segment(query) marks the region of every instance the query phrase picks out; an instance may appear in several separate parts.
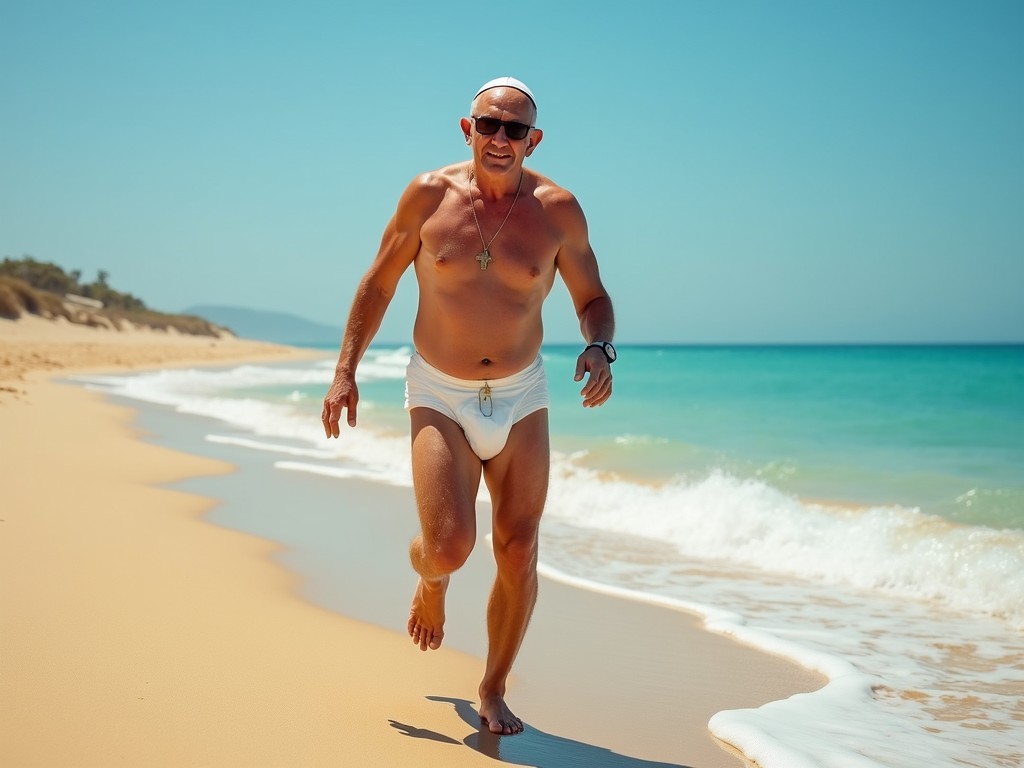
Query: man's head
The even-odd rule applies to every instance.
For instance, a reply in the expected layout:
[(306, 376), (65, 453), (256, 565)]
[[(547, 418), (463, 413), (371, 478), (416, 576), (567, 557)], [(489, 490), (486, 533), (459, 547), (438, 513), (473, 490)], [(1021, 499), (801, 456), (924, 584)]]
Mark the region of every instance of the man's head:
[(475, 160), (485, 168), (492, 167), (496, 170), (504, 165), (521, 166), (522, 160), (529, 156), (543, 137), (543, 132), (535, 127), (537, 112), (536, 102), (532, 92), (523, 82), (511, 77), (502, 77), (486, 82), (476, 93), (471, 105), (470, 117), (461, 119), (461, 125), (467, 144), (473, 147)]
[(506, 76), (493, 79), (489, 81), (479, 88), (474, 97), (474, 105), (476, 99), (486, 91), (495, 88), (512, 88), (521, 92), (527, 95), (534, 108), (534, 121), (536, 118), (536, 111), (537, 109), (536, 100), (531, 90), (521, 81), (510, 76)]

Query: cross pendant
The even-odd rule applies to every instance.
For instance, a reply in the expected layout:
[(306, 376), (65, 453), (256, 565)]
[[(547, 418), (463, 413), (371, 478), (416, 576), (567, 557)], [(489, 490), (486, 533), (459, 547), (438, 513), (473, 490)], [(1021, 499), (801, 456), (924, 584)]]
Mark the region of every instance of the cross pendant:
[(485, 249), (474, 258), (480, 263), (480, 270), (486, 270), (492, 258), (489, 253), (489, 250)]

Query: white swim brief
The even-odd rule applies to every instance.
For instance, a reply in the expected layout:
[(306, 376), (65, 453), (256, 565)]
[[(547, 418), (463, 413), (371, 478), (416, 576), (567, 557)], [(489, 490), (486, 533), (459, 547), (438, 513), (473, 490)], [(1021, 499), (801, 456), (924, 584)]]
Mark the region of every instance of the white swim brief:
[(405, 404), (407, 410), (417, 407), (427, 407), (444, 415), (456, 422), (463, 430), (472, 449), (481, 460), (493, 458), (504, 448), (513, 425), (534, 412), (549, 407), (550, 400), (543, 363), (540, 356), (525, 370), (507, 377), (485, 380), (464, 380), (453, 377), (431, 366), (415, 351), (407, 368)]

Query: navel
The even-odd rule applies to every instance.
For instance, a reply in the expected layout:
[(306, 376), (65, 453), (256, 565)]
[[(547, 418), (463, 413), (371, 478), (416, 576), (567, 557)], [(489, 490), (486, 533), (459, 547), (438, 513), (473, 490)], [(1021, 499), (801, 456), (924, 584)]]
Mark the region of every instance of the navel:
[(486, 357), (481, 360), (481, 364), (485, 366), (489, 366), (490, 365), (492, 361), (488, 358), (487, 359)]

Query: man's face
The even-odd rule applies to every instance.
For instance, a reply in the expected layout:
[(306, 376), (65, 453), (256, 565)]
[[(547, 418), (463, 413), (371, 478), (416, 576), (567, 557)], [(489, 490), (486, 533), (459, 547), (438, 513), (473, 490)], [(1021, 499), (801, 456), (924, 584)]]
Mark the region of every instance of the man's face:
[[(533, 127), (522, 139), (509, 139), (505, 127), (500, 127), (496, 133), (489, 135), (481, 134), (472, 119), (463, 118), (462, 123), (463, 131), (473, 151), (475, 160), (481, 169), (495, 173), (518, 171), (521, 167), (524, 159), (532, 153), (542, 133)], [(513, 88), (503, 87), (488, 89), (473, 101), (471, 117), (489, 117), (508, 122), (517, 122), (532, 126), (536, 118), (536, 111), (533, 104), (525, 94)]]

